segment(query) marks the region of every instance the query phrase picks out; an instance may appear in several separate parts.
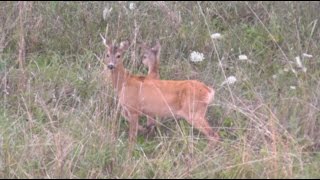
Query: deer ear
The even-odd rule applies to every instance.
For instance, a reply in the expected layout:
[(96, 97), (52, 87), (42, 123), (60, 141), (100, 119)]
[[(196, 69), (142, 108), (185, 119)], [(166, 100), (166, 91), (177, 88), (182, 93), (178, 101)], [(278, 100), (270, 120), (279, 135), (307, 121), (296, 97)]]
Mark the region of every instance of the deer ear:
[(122, 51), (124, 51), (128, 49), (130, 44), (129, 40), (126, 40), (122, 42), (121, 41), (119, 49)]

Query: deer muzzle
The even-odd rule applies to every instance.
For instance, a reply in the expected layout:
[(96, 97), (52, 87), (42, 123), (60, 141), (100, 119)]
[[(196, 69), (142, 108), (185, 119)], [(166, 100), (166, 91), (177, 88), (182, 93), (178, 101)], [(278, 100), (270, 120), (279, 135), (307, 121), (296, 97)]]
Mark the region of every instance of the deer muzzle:
[(113, 67), (115, 67), (113, 63), (109, 63), (107, 66), (109, 70), (110, 69), (111, 70), (115, 68)]

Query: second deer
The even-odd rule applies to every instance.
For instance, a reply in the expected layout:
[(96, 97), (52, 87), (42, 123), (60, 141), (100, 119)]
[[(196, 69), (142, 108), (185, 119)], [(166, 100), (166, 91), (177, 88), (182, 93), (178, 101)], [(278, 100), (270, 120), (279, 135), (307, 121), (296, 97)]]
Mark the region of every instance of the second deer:
[[(149, 47), (146, 43), (142, 43), (141, 47), (143, 56), (142, 57), (142, 63), (146, 66), (148, 67), (148, 73), (146, 77), (146, 78), (151, 79), (160, 79), (160, 71), (159, 73), (160, 60), (161, 46), (159, 41), (157, 41), (155, 45), (153, 47)], [(148, 116), (147, 119), (147, 130), (149, 133), (154, 131), (154, 128), (156, 124), (155, 117), (152, 117)]]

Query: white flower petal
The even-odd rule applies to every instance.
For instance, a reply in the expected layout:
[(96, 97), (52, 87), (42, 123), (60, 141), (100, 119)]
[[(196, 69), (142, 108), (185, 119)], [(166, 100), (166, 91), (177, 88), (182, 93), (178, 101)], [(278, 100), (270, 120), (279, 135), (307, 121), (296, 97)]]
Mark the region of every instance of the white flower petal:
[(134, 10), (136, 8), (136, 4), (134, 3), (130, 3), (129, 5), (129, 9), (132, 10)]
[(214, 39), (221, 39), (222, 37), (223, 36), (219, 33), (215, 33), (211, 35), (211, 38)]
[(203, 53), (198, 53), (200, 52), (193, 51), (190, 55), (190, 60), (193, 62), (199, 62), (204, 60), (204, 56)]
[(230, 78), (229, 76), (227, 80), (229, 84), (232, 84), (236, 82), (237, 80), (235, 76), (230, 76)]
[(290, 86), (290, 89), (295, 90), (296, 88), (296, 86)]
[(225, 84), (230, 84), (228, 85), (234, 84), (237, 80), (235, 76), (229, 76), (221, 85), (221, 86)]
[(248, 57), (245, 55), (239, 55), (239, 60), (248, 60)]

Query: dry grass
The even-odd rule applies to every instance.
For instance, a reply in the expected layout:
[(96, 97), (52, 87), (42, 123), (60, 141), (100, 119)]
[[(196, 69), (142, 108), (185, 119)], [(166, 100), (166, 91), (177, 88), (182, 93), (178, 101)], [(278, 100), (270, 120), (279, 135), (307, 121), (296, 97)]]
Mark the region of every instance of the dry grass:
[[(0, 66), (0, 177), (5, 178), (319, 178), (320, 142), (320, 82), (319, 45), (320, 39), (319, 22), (318, 24), (320, 2), (123, 2), (27, 2), (24, 8), (25, 17), (24, 28), (19, 25), (19, 2), (0, 2)], [(154, 42), (159, 38), (162, 45), (161, 56), (161, 79), (199, 79), (217, 90), (215, 99), (207, 114), (211, 124), (225, 140), (215, 147), (209, 147), (205, 138), (184, 121), (165, 120), (152, 138), (139, 135), (133, 156), (127, 156), (128, 144), (128, 124), (119, 113), (119, 108), (113, 90), (101, 63), (96, 57), (102, 57), (103, 49), (99, 34), (105, 32), (108, 25), (108, 36), (116, 40), (133, 39), (134, 45), (126, 56), (125, 66), (136, 74), (146, 74), (146, 69), (142, 66), (137, 41)], [(22, 27), (24, 31), (26, 48), (24, 71), (25, 75), (21, 77), (21, 68), (18, 63), (20, 32)], [(204, 53), (204, 60), (200, 62), (190, 62), (190, 54), (194, 51)], [(229, 76), (235, 76), (237, 80), (234, 84), (223, 83)], [(209, 38), (212, 33), (222, 33), (222, 38), (218, 40)], [(247, 55), (248, 60), (239, 60), (239, 55)], [(296, 56), (300, 56), (302, 67), (296, 62)], [(24, 90), (18, 90), (23, 78)], [(303, 56), (303, 52), (312, 55), (312, 57)], [(141, 122), (147, 121), (142, 117)]]

